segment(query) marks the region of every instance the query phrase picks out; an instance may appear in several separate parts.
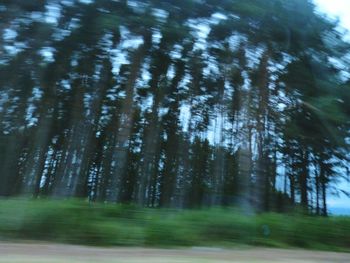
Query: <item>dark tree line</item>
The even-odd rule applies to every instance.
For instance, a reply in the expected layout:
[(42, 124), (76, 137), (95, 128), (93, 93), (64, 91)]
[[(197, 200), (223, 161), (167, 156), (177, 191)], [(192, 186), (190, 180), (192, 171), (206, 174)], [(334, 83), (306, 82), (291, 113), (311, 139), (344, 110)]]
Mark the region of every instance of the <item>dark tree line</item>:
[(349, 164), (350, 111), (349, 46), (336, 29), (336, 24), (316, 14), (314, 4), (305, 0), (254, 0), (126, 1), (100, 0), (96, 1), (56, 0), (26, 1), (3, 0), (0, 5), (0, 55), (0, 196), (28, 195), (36, 197), (80, 197), (95, 201), (134, 203), (151, 207), (193, 207), (227, 205), (252, 207), (258, 211), (284, 211), (296, 205), (316, 214), (327, 214), (327, 194), (340, 190), (331, 183), (347, 175)]

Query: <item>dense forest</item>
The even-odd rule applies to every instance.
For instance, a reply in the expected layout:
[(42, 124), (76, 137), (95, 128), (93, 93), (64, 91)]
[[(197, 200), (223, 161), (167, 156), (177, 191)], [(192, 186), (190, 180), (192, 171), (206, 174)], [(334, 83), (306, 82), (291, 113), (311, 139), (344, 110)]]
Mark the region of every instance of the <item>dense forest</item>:
[(0, 196), (6, 197), (23, 195), (35, 198), (62, 198), (75, 197), (102, 202), (133, 203), (148, 207), (194, 208), (212, 206), (236, 206), (257, 211), (284, 211), (297, 206), (311, 213), (327, 215), (327, 196), (347, 189), (337, 189), (335, 182), (349, 176), (350, 158), (350, 44), (344, 41), (336, 23), (326, 19), (316, 12), (314, 4), (306, 0), (197, 0), (176, 1), (168, 0), (61, 0), (24, 1), (20, 0), (1, 0), (0, 8)]

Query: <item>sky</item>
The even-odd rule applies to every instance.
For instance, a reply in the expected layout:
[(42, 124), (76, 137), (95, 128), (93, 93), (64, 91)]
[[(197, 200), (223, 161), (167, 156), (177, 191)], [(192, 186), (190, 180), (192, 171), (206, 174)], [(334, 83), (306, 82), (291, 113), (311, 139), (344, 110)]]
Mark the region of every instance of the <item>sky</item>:
[[(350, 31), (350, 0), (314, 0), (315, 4), (317, 5), (320, 12), (325, 14), (330, 17), (336, 19), (338, 18), (341, 26), (342, 27)], [(346, 40), (350, 41), (350, 33), (348, 33), (346, 39)]]
[[(319, 12), (323, 13), (333, 19), (339, 19), (340, 26), (349, 31), (345, 39), (350, 42), (350, 0), (314, 0), (315, 4), (318, 6)], [(330, 196), (328, 201), (328, 205), (331, 212), (335, 214), (350, 214), (350, 198), (348, 198), (343, 194), (338, 197), (336, 196)], [(345, 190), (350, 191), (350, 183), (345, 181), (338, 183), (338, 186)]]

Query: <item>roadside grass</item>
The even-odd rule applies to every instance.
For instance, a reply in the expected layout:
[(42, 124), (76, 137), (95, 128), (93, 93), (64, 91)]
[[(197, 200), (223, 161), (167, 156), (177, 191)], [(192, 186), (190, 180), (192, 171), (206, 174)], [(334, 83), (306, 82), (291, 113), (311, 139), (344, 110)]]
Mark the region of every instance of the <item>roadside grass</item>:
[(0, 201), (0, 240), (34, 240), (100, 246), (138, 246), (161, 247), (187, 247), (191, 246), (206, 247), (259, 246), (281, 248), (299, 248), (350, 252), (350, 217), (330, 217), (326, 218), (297, 214), (246, 214), (236, 209), (230, 208), (222, 208), (195, 210), (156, 209), (122, 205), (90, 203), (79, 200), (56, 201), (50, 200), (32, 200), (11, 199)]

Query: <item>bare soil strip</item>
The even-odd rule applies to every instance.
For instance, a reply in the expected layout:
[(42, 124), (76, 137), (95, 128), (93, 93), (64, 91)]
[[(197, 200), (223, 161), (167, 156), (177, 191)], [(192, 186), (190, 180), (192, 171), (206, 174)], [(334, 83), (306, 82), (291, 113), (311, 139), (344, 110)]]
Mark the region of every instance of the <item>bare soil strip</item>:
[(302, 263), (327, 262), (334, 263), (343, 262), (350, 263), (350, 254), (343, 253), (321, 252), (315, 251), (254, 248), (234, 249), (230, 250), (226, 249), (200, 248), (178, 249), (160, 249), (138, 248), (102, 248), (55, 244), (14, 243), (0, 243), (0, 263), (75, 263), (89, 262), (93, 263), (97, 262), (110, 263), (142, 263), (155, 263), (159, 262), (172, 263), (191, 263), (198, 262), (212, 263), (216, 262), (223, 263), (229, 262), (256, 263), (281, 262)]

